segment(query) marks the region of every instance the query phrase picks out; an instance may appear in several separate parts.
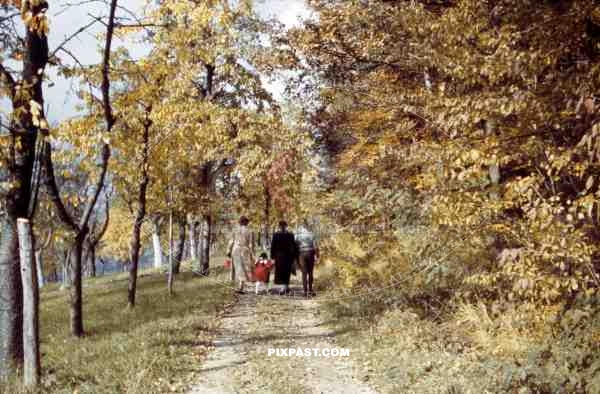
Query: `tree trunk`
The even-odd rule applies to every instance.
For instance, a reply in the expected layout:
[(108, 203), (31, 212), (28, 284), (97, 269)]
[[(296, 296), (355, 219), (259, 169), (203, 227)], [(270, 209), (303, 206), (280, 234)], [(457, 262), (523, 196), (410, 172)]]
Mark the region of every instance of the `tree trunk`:
[(184, 244), (185, 246), (186, 231), (185, 220), (179, 217), (177, 218), (178, 232), (178, 238), (177, 243), (175, 249), (175, 254), (173, 263), (174, 273), (177, 274), (180, 272), (180, 267), (183, 256)]
[(86, 264), (87, 266), (87, 270), (89, 277), (96, 277), (97, 275), (95, 263), (96, 263), (96, 246), (94, 245), (90, 245), (87, 254)]
[(84, 230), (75, 236), (74, 240), (69, 252), (71, 277), (70, 298), (70, 320), (71, 334), (76, 337), (82, 337), (84, 334), (83, 319), (83, 313), (82, 308), (83, 304), (82, 293), (82, 263), (83, 245), (86, 234), (85, 234)]
[(169, 256), (168, 265), (168, 294), (171, 295), (173, 294), (173, 283), (174, 277), (175, 271), (174, 273), (173, 244), (173, 214), (172, 209), (169, 215), (169, 251), (168, 258)]
[(62, 274), (62, 282), (60, 288), (62, 290), (70, 288), (72, 284), (71, 264), (70, 257), (70, 252), (68, 249), (64, 251), (64, 257), (61, 264)]
[(0, 377), (4, 379), (18, 366), (22, 363), (23, 352), (22, 345), (22, 283), (20, 277), (20, 268), (18, 254), (18, 242), (15, 221), (8, 215), (1, 215), (0, 220), (0, 314)]
[(18, 219), (18, 237), (21, 265), (21, 275), (23, 291), (23, 333), (24, 365), (23, 372), (24, 386), (31, 388), (38, 386), (40, 378), (39, 328), (39, 299), (36, 266), (34, 259), (34, 240), (30, 221), (27, 219)]
[(153, 227), (152, 238), (154, 257), (154, 268), (159, 269), (163, 266), (163, 253), (160, 240), (160, 222), (158, 218), (153, 219)]
[(43, 250), (38, 248), (35, 252), (36, 273), (37, 277), (37, 281), (39, 288), (40, 288), (44, 287), (45, 281), (43, 273)]
[(83, 277), (91, 277), (90, 266), (89, 267), (90, 253), (90, 242), (88, 241), (89, 242), (84, 242), (84, 245), (88, 245), (83, 248), (84, 249), (82, 257), (82, 271)]
[(264, 190), (265, 200), (264, 213), (264, 217), (263, 242), (262, 247), (266, 250), (270, 250), (270, 231), (269, 233), (270, 225), (270, 217), (271, 197), (269, 191), (265, 186)]
[(142, 223), (144, 212), (140, 216), (140, 211), (138, 211), (133, 225), (130, 249), (130, 266), (129, 273), (128, 296), (128, 307), (132, 308), (135, 306), (136, 290), (139, 259), (139, 254), (141, 245), (140, 238), (140, 227)]
[(58, 271), (56, 265), (54, 265), (53, 270), (52, 277), (54, 282), (58, 282), (59, 280)]
[(130, 250), (130, 264), (128, 291), (128, 306), (132, 308), (135, 304), (137, 278), (141, 244), (140, 237), (141, 228), (146, 214), (146, 194), (149, 178), (147, 168), (148, 155), (149, 145), (149, 129), (151, 125), (151, 121), (147, 120), (144, 124), (143, 141), (142, 151), (143, 159), (141, 166), (142, 170), (142, 176), (140, 180), (137, 199), (137, 210), (133, 225)]
[(196, 238), (198, 229), (198, 222), (194, 221), (194, 217), (190, 216), (188, 221), (189, 223), (189, 242), (190, 258), (192, 261), (193, 270), (200, 271), (200, 265), (199, 267), (197, 240)]
[(204, 215), (201, 230), (201, 252), (200, 256), (201, 266), (200, 273), (205, 276), (209, 274), (210, 249), (211, 243), (212, 221), (212, 217), (209, 215)]

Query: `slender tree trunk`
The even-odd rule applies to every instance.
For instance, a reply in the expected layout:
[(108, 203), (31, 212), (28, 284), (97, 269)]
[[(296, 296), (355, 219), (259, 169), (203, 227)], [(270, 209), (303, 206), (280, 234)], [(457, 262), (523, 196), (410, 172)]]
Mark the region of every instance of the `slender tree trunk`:
[(63, 259), (61, 263), (62, 277), (62, 282), (59, 290), (63, 290), (71, 288), (72, 283), (71, 264), (70, 255), (70, 250), (64, 250), (64, 255)]
[(175, 272), (174, 272), (173, 249), (173, 214), (172, 209), (169, 214), (169, 249), (168, 272), (168, 294), (171, 295), (173, 294), (173, 284), (174, 276)]
[(205, 276), (209, 274), (210, 258), (211, 235), (212, 231), (212, 216), (208, 214), (203, 216), (203, 221), (201, 229), (201, 259), (201, 274)]
[(130, 260), (131, 262), (129, 274), (128, 295), (128, 306), (132, 308), (135, 305), (137, 278), (141, 244), (140, 237), (141, 229), (146, 213), (146, 195), (149, 178), (147, 169), (149, 134), (149, 129), (152, 123), (148, 120), (144, 123), (143, 146), (142, 176), (140, 180), (137, 201), (137, 210), (133, 225), (130, 250)]
[(130, 266), (129, 273), (128, 296), (128, 307), (132, 308), (135, 306), (136, 292), (137, 280), (139, 257), (139, 253), (141, 244), (140, 239), (140, 227), (144, 217), (140, 218), (139, 211), (134, 221), (130, 249)]
[(180, 267), (183, 256), (184, 244), (185, 246), (186, 231), (185, 220), (179, 216), (177, 219), (178, 237), (175, 249), (175, 256), (173, 264), (174, 268), (174, 273), (177, 274), (180, 272)]
[(71, 277), (70, 298), (70, 320), (71, 334), (76, 337), (82, 337), (84, 334), (83, 317), (82, 280), (82, 260), (84, 239), (86, 235), (84, 231), (83, 231), (76, 235), (69, 252), (70, 258)]
[(41, 288), (45, 285), (45, 281), (43, 273), (43, 250), (38, 248), (35, 252), (35, 257), (37, 281), (39, 288)]
[[(37, 280), (39, 288), (41, 288), (45, 285), (46, 281), (44, 275), (43, 269), (44, 267), (43, 256), (43, 252), (50, 244), (52, 240), (53, 231), (51, 227), (46, 237), (45, 241), (40, 245), (36, 246), (34, 258), (35, 258)], [(48, 275), (48, 279), (50, 280), (50, 275)], [(42, 165), (40, 163), (40, 171)]]
[(97, 276), (96, 267), (95, 262), (96, 264), (96, 245), (92, 244), (89, 248), (87, 255), (87, 259), (86, 264), (87, 264), (89, 277), (95, 277)]
[[(140, 257), (140, 228), (135, 224), (133, 226), (133, 231), (131, 235), (131, 248), (130, 255), (131, 263), (129, 267), (129, 285), (127, 289), (127, 306), (131, 308), (135, 307), (135, 294), (137, 283), (137, 277), (138, 265)], [(140, 223), (141, 225), (141, 220), (136, 217), (134, 223)]]
[(97, 247), (107, 231), (110, 220), (110, 203), (108, 199), (106, 199), (105, 214), (105, 219), (103, 224), (99, 231), (97, 231), (97, 217), (93, 224), (94, 231), (90, 230), (86, 243), (86, 249), (84, 261), (86, 274), (90, 277), (97, 277), (96, 262), (96, 253)]
[(27, 219), (18, 219), (18, 239), (21, 264), (22, 264), (21, 273), (23, 292), (23, 336), (24, 362), (23, 375), (25, 387), (33, 388), (38, 386), (40, 378), (39, 328), (39, 299), (36, 266), (34, 255), (34, 240), (30, 221)]
[(152, 241), (153, 245), (154, 259), (154, 268), (159, 269), (163, 266), (163, 253), (160, 240), (160, 222), (158, 218), (154, 218), (153, 223)]
[(203, 270), (204, 262), (205, 255), (204, 257), (205, 243), (205, 236), (204, 238), (206, 224), (203, 215), (201, 221), (198, 226), (198, 241), (197, 245), (198, 265), (198, 272), (204, 276)]
[(83, 277), (90, 277), (90, 273), (89, 260), (90, 249), (89, 242), (84, 242), (84, 245), (82, 257), (82, 273)]
[(269, 190), (265, 186), (264, 191), (265, 203), (264, 210), (264, 214), (263, 245), (262, 245), (265, 250), (269, 250), (270, 246), (269, 247), (270, 241), (270, 235), (269, 231), (270, 227), (270, 218), (271, 198)]
[(192, 262), (193, 269), (198, 271), (200, 270), (198, 256), (197, 238), (198, 224), (195, 220), (195, 218), (190, 215), (188, 219), (189, 227), (189, 242), (190, 258)]

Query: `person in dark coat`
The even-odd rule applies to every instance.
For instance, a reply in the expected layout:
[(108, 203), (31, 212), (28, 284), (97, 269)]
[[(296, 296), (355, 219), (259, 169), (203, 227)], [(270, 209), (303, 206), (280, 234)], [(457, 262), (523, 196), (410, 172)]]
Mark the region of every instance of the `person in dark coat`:
[(289, 291), (289, 287), (290, 277), (294, 261), (297, 259), (298, 255), (297, 245), (295, 241), (294, 234), (287, 231), (287, 224), (285, 221), (279, 222), (279, 231), (274, 233), (271, 244), (271, 259), (275, 259), (275, 278), (274, 283), (283, 286), (279, 294), (287, 294)]

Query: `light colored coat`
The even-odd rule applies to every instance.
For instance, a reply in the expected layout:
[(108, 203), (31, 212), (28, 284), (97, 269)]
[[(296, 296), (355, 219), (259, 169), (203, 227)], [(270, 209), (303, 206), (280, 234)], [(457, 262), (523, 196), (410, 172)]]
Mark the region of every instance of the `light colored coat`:
[(232, 257), (233, 268), (235, 273), (235, 279), (239, 281), (251, 281), (253, 276), (254, 264), (254, 237), (252, 231), (246, 226), (239, 225), (234, 232), (233, 238), (230, 244), (229, 250)]

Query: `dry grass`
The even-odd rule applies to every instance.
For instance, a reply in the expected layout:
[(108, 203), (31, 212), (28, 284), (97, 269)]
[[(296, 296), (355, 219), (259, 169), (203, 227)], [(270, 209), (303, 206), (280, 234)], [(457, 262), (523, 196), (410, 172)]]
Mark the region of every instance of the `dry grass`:
[[(438, 320), (424, 315), (423, 310), (411, 307), (403, 300), (399, 305), (395, 302), (403, 289), (391, 289), (382, 294), (382, 299), (376, 300), (369, 296), (345, 300), (335, 300), (326, 304), (326, 311), (330, 315), (328, 321), (335, 321), (337, 331), (346, 332), (338, 338), (340, 346), (354, 349), (354, 358), (358, 361), (356, 374), (367, 380), (381, 393), (406, 393), (475, 394), (505, 392), (501, 389), (505, 371), (511, 368), (513, 361), (491, 353), (492, 346), (502, 351), (504, 356), (523, 354), (529, 343), (525, 336), (516, 336), (514, 321), (507, 316), (503, 322), (492, 318), (483, 306), (463, 304), (454, 314), (443, 314)], [(329, 271), (323, 271), (320, 277), (326, 282), (333, 281), (326, 276)]]
[[(193, 377), (208, 350), (217, 322), (216, 316), (232, 298), (230, 289), (206, 279), (200, 278), (186, 271), (176, 277), (174, 297), (169, 297), (166, 288), (166, 277), (162, 274), (149, 274), (141, 276), (138, 282), (137, 306), (133, 309), (126, 308), (127, 282), (125, 275), (88, 280), (84, 288), (84, 322), (87, 334), (83, 339), (72, 338), (69, 334), (68, 293), (53, 285), (43, 289), (41, 296), (41, 341), (44, 393), (161, 393), (182, 390)], [(12, 393), (22, 391), (18, 386), (12, 385), (2, 391)]]
[(521, 329), (525, 322), (518, 315), (515, 311), (509, 311), (495, 318), (491, 317), (485, 305), (481, 303), (477, 304), (466, 304), (462, 303), (457, 309), (454, 322), (457, 326), (457, 331), (462, 330), (467, 337), (470, 338), (472, 346), (479, 350), (483, 350), (497, 357), (525, 357), (528, 351), (536, 346), (541, 346), (540, 341), (535, 338), (529, 331)]

